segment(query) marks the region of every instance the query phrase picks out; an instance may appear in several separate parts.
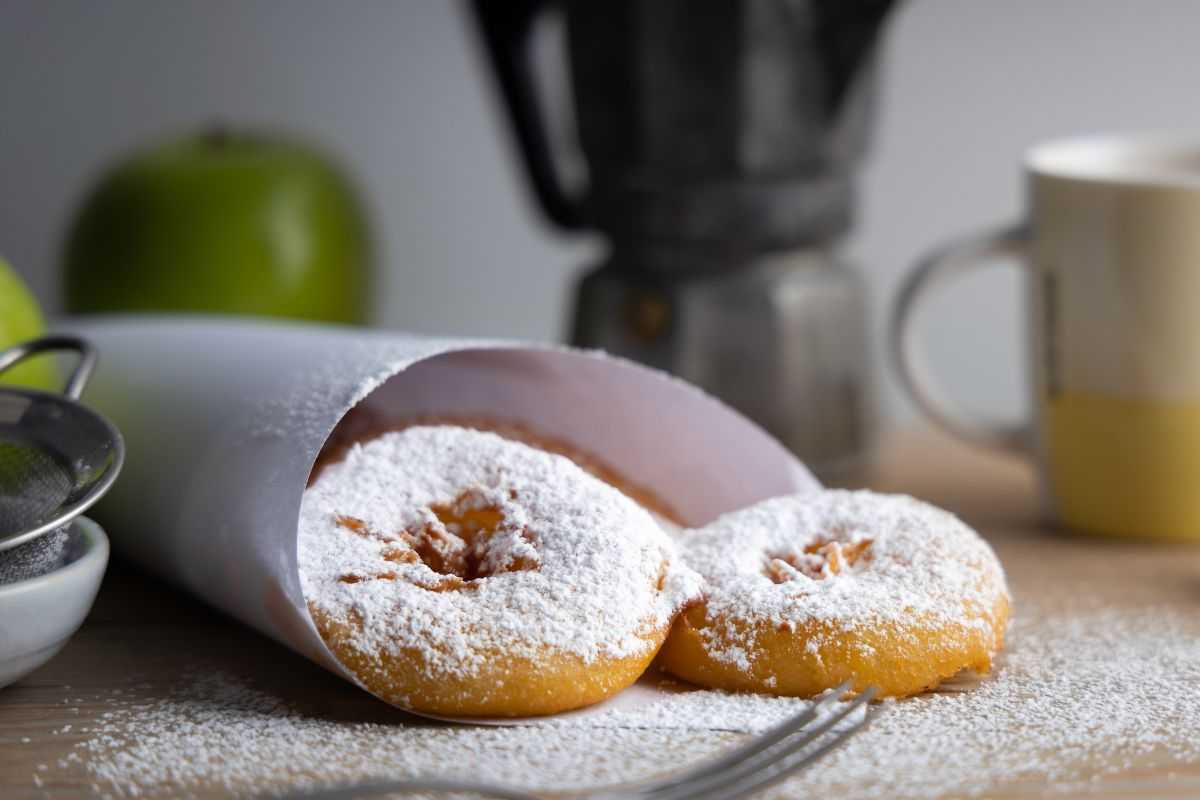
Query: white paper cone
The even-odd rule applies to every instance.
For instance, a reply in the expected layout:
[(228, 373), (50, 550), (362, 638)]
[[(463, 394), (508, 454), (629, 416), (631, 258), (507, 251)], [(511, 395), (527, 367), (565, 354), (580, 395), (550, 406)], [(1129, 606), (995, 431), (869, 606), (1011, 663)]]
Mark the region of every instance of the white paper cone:
[(70, 321), (59, 326), (88, 338), (100, 351), (100, 364), (83, 400), (114, 421), (126, 439), (127, 459), (123, 474), (98, 510), (115, 547), (144, 566), (346, 678), (354, 680), (325, 647), (307, 612), (297, 569), (297, 525), (300, 503), (313, 462), (336, 423), (360, 400), (398, 416), (421, 414), (486, 416), (521, 423), (594, 454), (631, 481), (649, 488), (694, 525), (770, 496), (816, 488), (813, 476), (773, 439), (744, 418), (696, 388), (656, 371), (597, 353), (502, 342), (431, 338), (336, 327), (292, 325), (218, 318), (129, 316)]

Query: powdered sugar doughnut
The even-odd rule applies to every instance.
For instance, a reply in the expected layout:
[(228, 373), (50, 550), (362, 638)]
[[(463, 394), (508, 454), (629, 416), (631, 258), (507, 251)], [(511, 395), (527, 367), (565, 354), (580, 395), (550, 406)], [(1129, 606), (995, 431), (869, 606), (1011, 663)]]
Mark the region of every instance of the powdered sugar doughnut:
[(705, 600), (682, 615), (660, 653), (659, 665), (681, 678), (707, 687), (809, 697), (851, 679), (858, 691), (874, 684), (883, 696), (906, 696), (921, 692), (967, 668), (988, 672), (994, 654), (1002, 648), (1010, 601), (1001, 566), (989, 546), (977, 534), (951, 514), (909, 497), (833, 490), (772, 499), (722, 517), (704, 528), (685, 532), (680, 542), (685, 562), (705, 578)]
[(327, 465), (304, 494), (300, 515), (298, 555), (303, 589), (316, 627), (334, 654), (369, 690), (400, 707), (446, 716), (523, 716), (553, 713), (598, 702), (632, 683), (653, 659), (679, 610), (698, 595), (699, 577), (679, 564), (671, 541), (639, 505), (566, 459), (486, 432), (447, 426), (421, 426), (388, 433), (350, 448), (341, 462)]

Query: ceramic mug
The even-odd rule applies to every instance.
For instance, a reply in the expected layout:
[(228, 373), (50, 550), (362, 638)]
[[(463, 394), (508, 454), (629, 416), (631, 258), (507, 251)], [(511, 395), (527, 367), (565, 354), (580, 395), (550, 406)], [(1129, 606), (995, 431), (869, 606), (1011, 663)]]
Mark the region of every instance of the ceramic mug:
[[(1200, 139), (1139, 135), (1062, 140), (1034, 147), (1026, 157), (1029, 209), (1027, 223), (946, 247), (922, 261), (910, 276), (896, 303), (892, 331), (895, 354), (904, 382), (920, 407), (936, 422), (967, 439), (1025, 451), (1036, 459), (1049, 512), (1066, 526), (1090, 533), (1148, 538), (1200, 540)], [(1007, 260), (1026, 269), (1034, 420), (1018, 426), (1002, 426), (976, 419), (951, 403), (928, 374), (911, 322), (926, 291), (978, 266)]]

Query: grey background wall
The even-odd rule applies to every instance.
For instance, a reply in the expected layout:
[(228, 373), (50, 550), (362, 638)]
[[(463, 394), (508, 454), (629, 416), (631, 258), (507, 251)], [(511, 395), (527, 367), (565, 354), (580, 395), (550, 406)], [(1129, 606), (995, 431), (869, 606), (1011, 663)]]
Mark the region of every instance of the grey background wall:
[[(37, 2), (0, 0), (0, 250), (25, 274), (49, 308), (55, 308), (57, 249), (71, 210), (91, 178), (110, 160), (139, 143), (217, 121), (296, 131), (332, 150), (360, 180), (378, 231), (383, 280), (377, 301), (381, 324), (417, 331), (561, 338), (572, 279), (580, 265), (600, 252), (597, 241), (563, 239), (546, 228), (527, 201), (462, 8), (449, 0), (333, 3), (312, 0)], [(1016, 218), (1021, 204), (1019, 160), (1028, 144), (1047, 137), (1102, 130), (1169, 129), (1200, 132), (1200, 105), (1194, 101), (1199, 65), (1200, 2), (1106, 0), (912, 0), (898, 13), (888, 34), (879, 133), (861, 181), (863, 203), (858, 230), (844, 245), (868, 276), (873, 296), (876, 355), (882, 373), (886, 309), (905, 270), (923, 250), (952, 236)], [(923, 324), (935, 364), (967, 403), (994, 414), (1017, 414), (1024, 400), (1017, 271), (998, 268), (948, 291), (933, 304)], [(881, 382), (881, 408), (894, 418), (911, 414), (888, 370)]]

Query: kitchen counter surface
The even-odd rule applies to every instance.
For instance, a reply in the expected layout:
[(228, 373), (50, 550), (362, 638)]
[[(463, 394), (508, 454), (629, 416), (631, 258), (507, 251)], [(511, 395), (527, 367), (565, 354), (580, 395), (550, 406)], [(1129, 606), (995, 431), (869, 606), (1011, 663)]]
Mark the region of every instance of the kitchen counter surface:
[[(425, 724), (394, 710), (257, 634), (115, 558), (88, 621), (61, 654), (38, 671), (0, 693), (0, 796), (7, 798), (122, 796), (87, 767), (89, 739), (112, 710), (126, 708), (132, 695), (140, 702), (169, 697), (182, 681), (194, 679), (195, 669), (217, 669), (259, 686), (269, 686), (281, 701), (334, 720), (401, 725)], [(1072, 608), (1085, 596), (1090, 607), (1156, 609), (1196, 621), (1179, 636), (1200, 637), (1200, 546), (1159, 546), (1095, 540), (1060, 533), (1039, 524), (1032, 469), (1018, 459), (973, 449), (930, 432), (904, 431), (884, 436), (870, 486), (883, 491), (906, 492), (951, 509), (980, 530), (992, 543), (1005, 565), (1018, 607), (1028, 602), (1047, 615)], [(1105, 797), (1190, 797), (1200, 795), (1200, 759), (1176, 752), (1166, 755), (1151, 748), (1095, 775), (1085, 789)], [(1051, 779), (1016, 776), (995, 781), (984, 794), (999, 797), (1037, 797), (1056, 789)], [(152, 792), (222, 796), (223, 787), (196, 785), (185, 790), (148, 786)], [(1063, 702), (1088, 703), (1089, 697), (1073, 697)], [(1063, 753), (1064, 765), (1074, 756)]]

